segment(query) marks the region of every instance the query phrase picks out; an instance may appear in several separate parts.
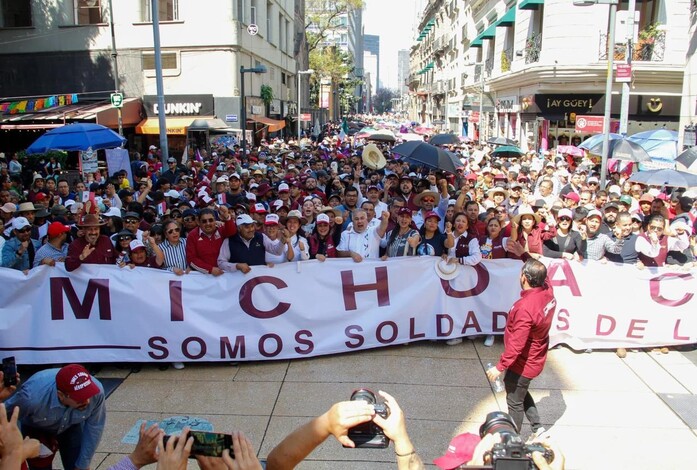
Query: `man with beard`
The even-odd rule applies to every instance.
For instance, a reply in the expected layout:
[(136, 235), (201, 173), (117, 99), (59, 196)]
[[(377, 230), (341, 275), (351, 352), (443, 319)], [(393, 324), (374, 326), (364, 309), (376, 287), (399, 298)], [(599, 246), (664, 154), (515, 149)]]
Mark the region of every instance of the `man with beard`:
[(413, 191), (414, 188), (412, 178), (405, 174), (400, 177), (399, 184), (397, 194), (402, 197), (407, 201), (407, 207), (413, 211), (420, 209), (413, 202), (415, 195)]
[(414, 197), (413, 203), (420, 208), (413, 216), (413, 222), (419, 230), (425, 221), (424, 214), (431, 212), (436, 212), (440, 218), (440, 229), (444, 232), (444, 224), (445, 214), (447, 210), (449, 198), (447, 180), (443, 178), (438, 181), (440, 194), (430, 190), (421, 192)]
[(13, 222), (11, 228), (12, 238), (6, 241), (2, 248), (2, 267), (23, 271), (26, 275), (32, 267), (35, 259), (36, 252), (40, 249), (41, 245), (39, 242), (31, 238), (32, 227), (29, 221), (24, 217), (16, 217)]
[(620, 254), (625, 240), (622, 236), (622, 230), (616, 223), (613, 230), (614, 238), (600, 231), (603, 218), (602, 213), (597, 210), (592, 210), (587, 215), (585, 225), (581, 225), (581, 232), (586, 241), (586, 252), (583, 259), (598, 260), (604, 258), (606, 253)]
[(68, 272), (73, 271), (78, 268), (83, 264), (108, 264), (113, 265), (115, 262), (115, 255), (114, 246), (109, 237), (100, 233), (101, 226), (105, 224), (96, 214), (86, 214), (77, 225), (83, 235), (71, 242), (68, 248), (68, 255), (65, 262), (65, 267)]
[(318, 189), (317, 185), (317, 181), (314, 177), (310, 176), (306, 178), (304, 184), (305, 188), (304, 192), (305, 196), (315, 196), (319, 197), (322, 201), (323, 205), (327, 205), (327, 198), (325, 193)]
[(602, 233), (609, 234), (613, 233), (613, 232), (620, 209), (618, 204), (614, 202), (608, 202), (603, 208), (603, 222), (599, 230)]
[[(77, 364), (69, 364), (60, 369), (48, 369), (35, 373), (12, 395), (12, 388), (5, 388), (0, 380), (0, 401), (4, 401), (5, 409), (10, 413), (18, 406), (22, 432), (25, 436), (37, 438), (49, 449), (56, 449), (60, 452), (63, 468), (71, 470), (89, 469), (93, 457), (100, 442), (106, 420), (105, 396), (101, 383), (82, 366)], [(42, 458), (28, 461), (31, 470), (52, 469), (52, 455), (50, 459)]]

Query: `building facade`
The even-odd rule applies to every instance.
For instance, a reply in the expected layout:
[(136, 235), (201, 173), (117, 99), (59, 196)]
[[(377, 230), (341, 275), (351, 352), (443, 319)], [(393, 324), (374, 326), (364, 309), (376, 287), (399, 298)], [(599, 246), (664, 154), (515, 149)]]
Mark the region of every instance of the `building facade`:
[[(247, 115), (252, 122), (268, 119), (283, 120), (296, 106), (296, 55), (301, 53), (297, 24), (300, 15), (293, 0), (208, 0), (204, 3), (193, 0), (159, 0), (159, 16), (165, 101), (172, 105), (167, 107), (168, 131), (173, 130), (174, 149), (185, 146), (179, 137), (188, 122), (194, 119), (218, 117), (232, 127), (241, 128), (240, 69), (263, 65), (268, 69), (266, 74), (244, 74)], [(5, 97), (74, 94), (83, 102), (107, 97), (115, 89), (109, 0), (58, 0), (51, 2), (16, 0), (14, 12), (4, 8), (0, 36), (0, 89)], [(113, 0), (113, 29), (118, 61), (118, 87), (127, 99), (136, 98), (148, 103), (157, 92), (156, 87), (151, 4), (149, 0)], [(157, 143), (158, 126), (129, 122), (123, 124), (136, 129), (130, 143), (137, 149), (147, 148), (148, 143)], [(270, 86), (274, 96), (268, 107), (260, 99), (261, 84)], [(144, 106), (142, 119), (156, 118), (152, 106)]]
[[(454, 0), (431, 0), (424, 9), (415, 42), (410, 52), (410, 110), (412, 118), (474, 138), (507, 137), (518, 141), (522, 147), (548, 148), (576, 137), (585, 138), (589, 133), (577, 129), (576, 121), (585, 116), (603, 116), (607, 67), (607, 38), (609, 9), (607, 5), (575, 6), (568, 0), (477, 0), (465, 3)], [(633, 35), (633, 50), (627, 54), (627, 2), (619, 2), (614, 62), (623, 64), (630, 55), (632, 69), (628, 106), (628, 134), (661, 127), (678, 131), (690, 25), (690, 0), (636, 0), (636, 25)], [(611, 99), (613, 120), (620, 118), (622, 84), (614, 83)]]

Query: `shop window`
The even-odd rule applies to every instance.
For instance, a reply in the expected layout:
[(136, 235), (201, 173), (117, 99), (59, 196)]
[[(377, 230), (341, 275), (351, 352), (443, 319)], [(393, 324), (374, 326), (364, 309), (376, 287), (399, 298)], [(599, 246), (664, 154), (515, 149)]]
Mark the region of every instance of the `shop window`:
[[(162, 51), (161, 56), (163, 76), (176, 76), (180, 74), (180, 59), (178, 51)], [(154, 52), (142, 52), (142, 69), (146, 76), (150, 77), (154, 77), (156, 73), (155, 70), (155, 57)]]
[(30, 0), (0, 0), (0, 27), (6, 28), (25, 27), (32, 27), (31, 3)]
[(74, 15), (75, 13), (75, 24), (80, 25), (91, 25), (104, 23), (101, 0), (75, 0), (74, 6), (75, 8)]
[[(159, 0), (158, 8), (159, 12), (158, 17), (159, 21), (175, 21), (179, 20), (178, 4), (178, 0)], [(142, 8), (143, 16), (142, 21), (147, 22), (152, 22), (153, 17), (152, 14), (152, 4), (151, 0), (142, 0)]]
[[(665, 6), (661, 0), (635, 0), (636, 4), (636, 9), (639, 13), (639, 18), (638, 31), (646, 30), (650, 26), (656, 24), (666, 24), (666, 19)], [(622, 0), (618, 6), (618, 11), (627, 11), (629, 7), (629, 3), (628, 0)]]

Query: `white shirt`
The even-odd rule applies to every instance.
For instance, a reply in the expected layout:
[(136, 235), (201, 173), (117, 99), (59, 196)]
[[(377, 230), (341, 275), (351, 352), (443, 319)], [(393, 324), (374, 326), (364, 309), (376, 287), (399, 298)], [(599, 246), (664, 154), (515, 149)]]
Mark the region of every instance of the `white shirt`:
[[(654, 245), (643, 237), (637, 237), (635, 244), (635, 250), (649, 257), (654, 258), (660, 253), (661, 248), (660, 243)], [(682, 251), (689, 247), (689, 239), (686, 233), (684, 233), (677, 237), (669, 236), (667, 242), (667, 247), (668, 251)]]
[(364, 259), (379, 259), (379, 251), (381, 238), (377, 233), (379, 225), (375, 226), (369, 227), (364, 231), (359, 233), (352, 228), (345, 231), (341, 234), (341, 238), (337, 250), (342, 251), (349, 251), (357, 253)]

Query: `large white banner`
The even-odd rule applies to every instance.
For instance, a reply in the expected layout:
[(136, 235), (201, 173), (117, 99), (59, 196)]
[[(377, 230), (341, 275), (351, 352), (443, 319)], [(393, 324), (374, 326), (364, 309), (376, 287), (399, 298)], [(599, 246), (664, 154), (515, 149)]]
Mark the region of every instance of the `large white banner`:
[[(236, 273), (216, 277), (194, 273), (180, 277), (154, 269), (86, 265), (68, 274), (61, 265), (34, 269), (26, 276), (18, 271), (0, 268), (0, 356), (15, 354), (19, 363), (197, 361), (229, 361), (283, 359), (339, 353), (429, 339), (503, 333), (508, 310), (520, 294), (519, 278), (521, 262), (510, 260), (485, 261), (476, 268), (461, 267), (459, 276), (447, 282), (437, 277), (434, 267), (435, 258), (421, 257), (357, 263), (347, 260), (310, 261), (255, 268), (248, 274)], [(647, 269), (590, 262), (546, 261), (558, 304), (551, 334), (551, 346), (563, 342), (575, 349), (655, 346), (697, 342), (694, 293), (697, 286), (692, 272)]]

